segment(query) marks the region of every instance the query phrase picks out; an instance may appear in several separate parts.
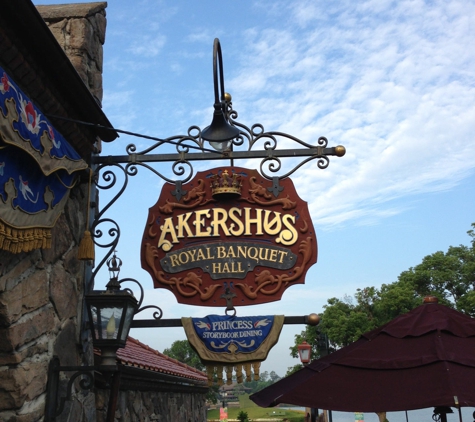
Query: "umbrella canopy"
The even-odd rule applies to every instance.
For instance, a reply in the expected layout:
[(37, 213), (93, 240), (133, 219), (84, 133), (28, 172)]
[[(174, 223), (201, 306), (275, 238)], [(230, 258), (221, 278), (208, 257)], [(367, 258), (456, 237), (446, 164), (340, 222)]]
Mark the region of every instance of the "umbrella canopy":
[(378, 412), (408, 410), (439, 406), (475, 406), (475, 320), (445, 306), (437, 304), (424, 304), (379, 328), (362, 335), (359, 340), (325, 357), (314, 361), (299, 371), (249, 397), (259, 406), (268, 407), (282, 403), (324, 409), (344, 411)]

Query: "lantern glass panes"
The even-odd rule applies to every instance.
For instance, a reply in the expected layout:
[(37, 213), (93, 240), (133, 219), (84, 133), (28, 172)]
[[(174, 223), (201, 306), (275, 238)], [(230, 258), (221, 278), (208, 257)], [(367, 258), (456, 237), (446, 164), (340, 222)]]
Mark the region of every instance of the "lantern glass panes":
[(303, 364), (306, 364), (310, 362), (311, 345), (309, 345), (306, 341), (302, 341), (304, 342), (298, 345), (298, 351), (300, 359)]
[(111, 291), (94, 291), (87, 295), (86, 298), (90, 321), (92, 326), (93, 342), (96, 347), (124, 347), (126, 342), (132, 321), (138, 305), (137, 301), (134, 296), (126, 291)]

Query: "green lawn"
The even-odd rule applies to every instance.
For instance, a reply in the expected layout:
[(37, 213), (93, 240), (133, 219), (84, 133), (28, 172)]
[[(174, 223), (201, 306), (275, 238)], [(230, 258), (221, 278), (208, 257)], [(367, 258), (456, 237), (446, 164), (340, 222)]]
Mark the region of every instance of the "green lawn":
[[(239, 395), (240, 408), (228, 408), (228, 419), (236, 419), (240, 411), (246, 411), (250, 420), (254, 420), (260, 418), (269, 418), (273, 417), (277, 420), (282, 420), (285, 418), (289, 420), (289, 422), (304, 422), (304, 412), (296, 410), (282, 410), (278, 408), (263, 408), (259, 407), (253, 402), (249, 398), (247, 394)], [(207, 420), (219, 420), (219, 409), (213, 409), (208, 411)]]

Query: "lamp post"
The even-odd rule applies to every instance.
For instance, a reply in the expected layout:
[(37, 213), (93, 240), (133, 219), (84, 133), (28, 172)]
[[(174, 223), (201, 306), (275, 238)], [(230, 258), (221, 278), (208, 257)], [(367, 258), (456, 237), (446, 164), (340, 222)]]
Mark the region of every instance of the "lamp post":
[(110, 275), (110, 280), (106, 286), (106, 290), (93, 291), (86, 295), (86, 303), (93, 341), (94, 346), (101, 349), (101, 366), (110, 367), (116, 365), (116, 349), (125, 347), (132, 320), (138, 308), (138, 300), (127, 290), (120, 290), (120, 284), (118, 278), (122, 262), (114, 253), (113, 257), (107, 261)]
[[(311, 352), (312, 346), (309, 344), (304, 340), (302, 343), (297, 346), (299, 357), (301, 362), (305, 367), (311, 360)], [(318, 409), (314, 408), (308, 408), (310, 411), (310, 422), (316, 422), (316, 420), (318, 413)], [(306, 413), (307, 415), (307, 411), (306, 409)]]
[[(94, 386), (94, 372), (99, 371), (108, 378), (114, 378), (113, 390), (110, 397), (108, 413), (108, 421), (113, 419), (115, 408), (118, 380), (117, 376), (119, 372), (116, 360), (117, 349), (125, 347), (132, 320), (139, 307), (139, 303), (129, 290), (120, 290), (120, 284), (118, 277), (122, 262), (115, 254), (107, 262), (110, 274), (110, 280), (105, 290), (96, 290), (87, 294), (85, 300), (92, 334), (93, 346), (101, 350), (101, 363), (97, 366), (61, 366), (58, 356), (54, 356), (49, 365), (45, 412), (45, 422), (54, 422), (64, 409), (65, 402), (71, 400), (73, 384), (77, 378), (81, 377), (79, 383), (80, 387), (85, 390), (91, 390)], [(74, 372), (68, 381), (66, 397), (59, 397), (59, 378), (60, 372)]]
[[(208, 127), (204, 128), (201, 134), (202, 139), (207, 140), (213, 148), (220, 152), (224, 152), (230, 150), (233, 139), (239, 137), (240, 131), (237, 127), (231, 125), (228, 120), (228, 105), (231, 100), (231, 96), (225, 92), (224, 85), (224, 78), (222, 54), (221, 47), (218, 39), (215, 38), (213, 48), (213, 75), (215, 102), (214, 103), (214, 112), (212, 122)], [(219, 72), (219, 81), (218, 79)]]
[(223, 389), (222, 396), (222, 409), (220, 412), (220, 421), (226, 422), (228, 420), (227, 405), (227, 396), (228, 392)]

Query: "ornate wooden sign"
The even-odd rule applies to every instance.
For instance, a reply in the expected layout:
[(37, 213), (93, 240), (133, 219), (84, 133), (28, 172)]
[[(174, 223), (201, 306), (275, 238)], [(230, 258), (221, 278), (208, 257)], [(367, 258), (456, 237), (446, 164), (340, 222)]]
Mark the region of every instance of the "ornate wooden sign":
[(234, 306), (259, 304), (279, 300), (286, 289), (293, 284), (303, 284), (307, 269), (317, 261), (317, 246), (316, 237), (306, 203), (299, 198), (290, 179), (270, 181), (264, 178), (255, 170), (233, 167), (223, 167), (199, 173), (186, 185), (165, 184), (157, 203), (150, 210), (142, 242), (141, 253), (142, 267), (152, 275), (155, 288), (166, 288), (174, 293), (179, 303), (202, 306), (224, 306), (232, 296)]

